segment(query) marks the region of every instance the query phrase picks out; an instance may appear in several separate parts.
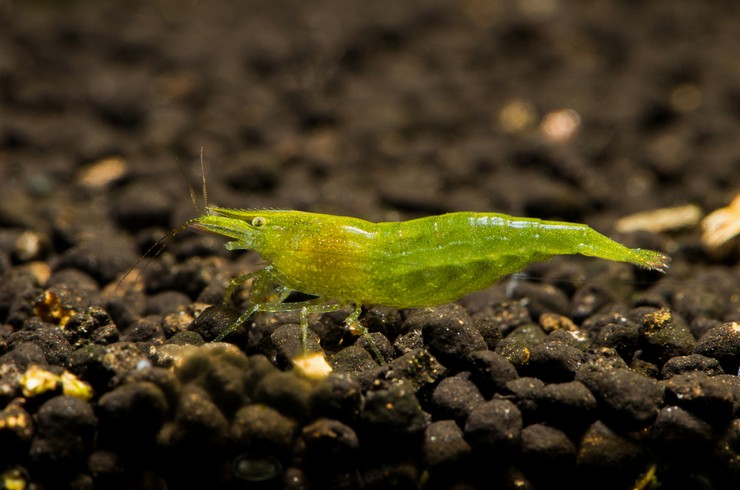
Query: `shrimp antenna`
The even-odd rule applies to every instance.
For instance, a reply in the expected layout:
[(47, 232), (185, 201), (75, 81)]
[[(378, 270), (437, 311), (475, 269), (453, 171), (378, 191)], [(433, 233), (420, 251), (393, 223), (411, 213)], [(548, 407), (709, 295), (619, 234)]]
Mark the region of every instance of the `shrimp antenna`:
[[(170, 231), (147, 249), (144, 254), (140, 256), (131, 268), (127, 270), (117, 283), (114, 291), (118, 289), (126, 278), (147, 258), (152, 259), (156, 258), (161, 254), (172, 239), (177, 235), (191, 226), (198, 218), (193, 218)], [(138, 278), (149, 263), (148, 261), (142, 269), (138, 271), (135, 277)]]
[(210, 214), (209, 209), (207, 187), (205, 170), (204, 157), (204, 149), (201, 145), (200, 152), (201, 175), (202, 177), (202, 198), (203, 202), (204, 212)]
[[(178, 158), (176, 158), (176, 164), (180, 173), (183, 178), (188, 190), (189, 197), (195, 208), (197, 213), (202, 213), (201, 205), (199, 204), (197, 196), (195, 191), (193, 187), (190, 183), (189, 178), (183, 166)], [(203, 150), (201, 147), (201, 163), (202, 169), (203, 154)]]
[(201, 214), (208, 213), (209, 206), (208, 201), (207, 183), (205, 171), (204, 156), (204, 147), (201, 146), (200, 151), (200, 161), (202, 184), (202, 207), (199, 203), (193, 186), (190, 184), (189, 179), (183, 167), (179, 161), (179, 159), (176, 160), (177, 165), (186, 183), (191, 201), (194, 205), (197, 213)]
[[(139, 257), (132, 267), (124, 274), (118, 282), (115, 289), (118, 289), (125, 279), (147, 258), (153, 259), (158, 257), (164, 250), (171, 240), (181, 232), (189, 228), (198, 218), (194, 218), (171, 230), (147, 249), (143, 255)], [(187, 186), (190, 198), (198, 214), (208, 213), (208, 203), (204, 159), (204, 150), (201, 146), (200, 153), (200, 157), (202, 181), (202, 206), (199, 204), (196, 193), (188, 178), (183, 166), (178, 158), (176, 158), (176, 164)], [(136, 277), (140, 275), (140, 270)]]

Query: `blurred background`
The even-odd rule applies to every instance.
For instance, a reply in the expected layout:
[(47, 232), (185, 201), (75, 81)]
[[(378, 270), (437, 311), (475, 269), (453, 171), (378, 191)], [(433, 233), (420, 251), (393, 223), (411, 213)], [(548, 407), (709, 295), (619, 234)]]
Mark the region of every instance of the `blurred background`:
[[(116, 233), (171, 228), (196, 215), (178, 166), (183, 168), (193, 186), (200, 188), (200, 153), (206, 161), (210, 201), (223, 206), (293, 208), (386, 221), (457, 210), (498, 211), (516, 215), (586, 222), (608, 234), (617, 219), (634, 212), (692, 203), (707, 211), (726, 205), (740, 188), (740, 60), (737, 49), (740, 7), (734, 1), (700, 1), (452, 0), (182, 1), (0, 1), (0, 10), (0, 224), (13, 230), (34, 229), (56, 254), (82, 240), (142, 253)], [(120, 272), (127, 257), (112, 268)]]

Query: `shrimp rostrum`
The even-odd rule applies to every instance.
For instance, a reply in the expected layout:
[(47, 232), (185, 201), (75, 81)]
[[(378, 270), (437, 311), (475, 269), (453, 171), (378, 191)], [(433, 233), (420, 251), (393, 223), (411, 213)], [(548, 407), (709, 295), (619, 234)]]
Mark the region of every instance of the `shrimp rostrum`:
[[(669, 260), (667, 256), (652, 250), (628, 248), (582, 224), (515, 217), (494, 213), (459, 212), (399, 222), (372, 222), (356, 218), (287, 210), (240, 210), (208, 206), (206, 214), (187, 222), (177, 230), (189, 227), (225, 236), (231, 239), (225, 246), (230, 250), (248, 249), (259, 253), (267, 264), (263, 269), (234, 278), (227, 290), (226, 301), (240, 284), (252, 279), (250, 306), (217, 340), (232, 332), (256, 312), (300, 311), (302, 335), (305, 348), (309, 314), (329, 312), (351, 305), (354, 309), (344, 322), (350, 329), (366, 333), (359, 321), (362, 305), (379, 305), (402, 308), (434, 306), (454, 301), (469, 293), (486, 288), (507, 275), (518, 271), (530, 264), (560, 254), (577, 254), (633, 264), (649, 269), (663, 271)], [(317, 297), (301, 302), (283, 302), (293, 290)]]

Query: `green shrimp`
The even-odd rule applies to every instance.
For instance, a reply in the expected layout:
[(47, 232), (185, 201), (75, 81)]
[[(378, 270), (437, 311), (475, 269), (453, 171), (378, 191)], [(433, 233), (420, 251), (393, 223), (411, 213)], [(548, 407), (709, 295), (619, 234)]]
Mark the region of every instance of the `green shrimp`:
[[(372, 222), (356, 218), (288, 210), (241, 210), (206, 206), (206, 214), (185, 223), (173, 233), (190, 227), (231, 238), (225, 245), (228, 250), (248, 249), (259, 253), (267, 264), (263, 269), (233, 278), (227, 290), (226, 302), (238, 286), (252, 279), (250, 306), (217, 340), (224, 338), (256, 312), (300, 311), (301, 330), (305, 349), (309, 314), (331, 312), (347, 306), (355, 307), (344, 323), (352, 330), (367, 333), (359, 321), (362, 305), (379, 305), (402, 308), (434, 306), (454, 301), (469, 293), (486, 288), (507, 275), (518, 271), (530, 264), (561, 254), (578, 254), (634, 264), (649, 269), (663, 271), (670, 258), (658, 252), (644, 249), (630, 249), (582, 224), (515, 217), (494, 213), (458, 212), (399, 222)], [(283, 302), (293, 290), (317, 297), (303, 302)]]

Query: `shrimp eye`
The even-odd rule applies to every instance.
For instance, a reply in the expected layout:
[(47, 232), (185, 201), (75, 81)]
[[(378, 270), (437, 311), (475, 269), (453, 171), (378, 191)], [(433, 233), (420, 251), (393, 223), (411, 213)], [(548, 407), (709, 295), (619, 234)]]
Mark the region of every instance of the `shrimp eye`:
[(259, 216), (252, 218), (251, 225), (256, 228), (259, 228), (267, 224), (267, 218), (260, 216)]

